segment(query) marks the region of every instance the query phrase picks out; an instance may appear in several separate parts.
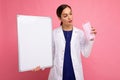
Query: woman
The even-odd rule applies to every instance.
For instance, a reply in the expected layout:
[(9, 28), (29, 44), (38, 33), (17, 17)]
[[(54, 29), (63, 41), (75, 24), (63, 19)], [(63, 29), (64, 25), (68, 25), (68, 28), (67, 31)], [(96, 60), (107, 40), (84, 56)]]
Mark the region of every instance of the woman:
[[(81, 52), (83, 56), (87, 57), (91, 54), (90, 53), (94, 39), (88, 40), (85, 36), (83, 31), (73, 26), (72, 19), (73, 21), (72, 14), (72, 10), (70, 6), (66, 4), (63, 4), (58, 7), (56, 12), (59, 19), (60, 19), (61, 23), (60, 27), (56, 28), (53, 32), (53, 67), (51, 68), (48, 80), (84, 80), (82, 66), (81, 56), (80, 54)], [(96, 34), (96, 33), (95, 29), (92, 28), (91, 32), (92, 34)], [(35, 68), (37, 69), (33, 69), (36, 71), (40, 69), (40, 67)]]

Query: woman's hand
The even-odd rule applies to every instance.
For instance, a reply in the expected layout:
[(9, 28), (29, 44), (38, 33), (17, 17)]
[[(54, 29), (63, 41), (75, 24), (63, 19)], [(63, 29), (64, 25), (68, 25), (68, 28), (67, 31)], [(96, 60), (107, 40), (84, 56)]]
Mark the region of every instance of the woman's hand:
[(96, 32), (97, 33), (95, 28), (91, 27), (91, 34), (95, 34), (96, 36)]
[(40, 70), (40, 66), (38, 66), (31, 71), (35, 71), (35, 72)]
[[(91, 34), (92, 34), (96, 35), (97, 33), (95, 28), (91, 27)], [(91, 41), (95, 40), (93, 39), (89, 40)]]

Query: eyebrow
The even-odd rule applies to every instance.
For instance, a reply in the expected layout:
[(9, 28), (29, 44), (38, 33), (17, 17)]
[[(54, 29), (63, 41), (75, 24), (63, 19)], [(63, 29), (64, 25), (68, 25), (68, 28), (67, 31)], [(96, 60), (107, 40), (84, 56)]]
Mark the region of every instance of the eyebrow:
[(63, 13), (65, 14), (61, 14), (63, 15), (67, 15), (67, 13)]
[[(62, 15), (67, 15), (67, 13), (63, 13)], [(69, 12), (72, 13), (72, 11)]]

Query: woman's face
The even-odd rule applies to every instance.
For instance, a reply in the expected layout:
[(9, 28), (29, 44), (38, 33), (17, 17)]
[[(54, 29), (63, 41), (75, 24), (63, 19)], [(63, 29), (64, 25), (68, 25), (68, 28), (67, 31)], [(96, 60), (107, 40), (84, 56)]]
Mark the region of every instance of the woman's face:
[(67, 7), (62, 11), (61, 18), (60, 19), (63, 24), (63, 25), (68, 26), (72, 26), (72, 10), (68, 7)]

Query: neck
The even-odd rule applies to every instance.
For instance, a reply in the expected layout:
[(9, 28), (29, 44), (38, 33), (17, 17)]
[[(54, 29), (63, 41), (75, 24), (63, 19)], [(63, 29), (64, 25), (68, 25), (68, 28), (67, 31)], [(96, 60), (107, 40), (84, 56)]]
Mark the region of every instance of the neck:
[(62, 25), (62, 29), (66, 31), (69, 31), (73, 29), (73, 26), (72, 25), (68, 26)]

